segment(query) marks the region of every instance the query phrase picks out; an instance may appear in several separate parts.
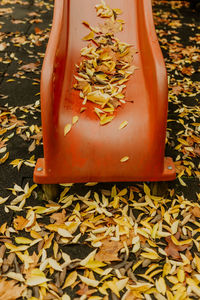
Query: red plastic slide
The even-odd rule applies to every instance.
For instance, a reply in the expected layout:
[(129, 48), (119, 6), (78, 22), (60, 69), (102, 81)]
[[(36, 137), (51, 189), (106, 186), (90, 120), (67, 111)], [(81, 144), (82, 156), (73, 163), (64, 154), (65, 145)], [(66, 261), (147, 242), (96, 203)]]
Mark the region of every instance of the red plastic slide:
[[(81, 112), (83, 99), (80, 98), (79, 93), (74, 87), (75, 81), (74, 77), (77, 73), (77, 66), (81, 61), (81, 49), (87, 46), (88, 42), (82, 39), (90, 32), (87, 26), (83, 26), (83, 20), (94, 27), (105, 21), (98, 17), (94, 5), (99, 4), (100, 0), (55, 0), (55, 5), (52, 29), (43, 65), (41, 81), (41, 99), (44, 152), (44, 158), (38, 159), (34, 173), (34, 182), (43, 184), (77, 182), (106, 182), (129, 181), (166, 181), (175, 179), (175, 170), (172, 158), (164, 157), (167, 117), (168, 93), (166, 69), (155, 31), (152, 14), (151, 0), (107, 0), (106, 4), (110, 7), (119, 9), (124, 13), (119, 17), (125, 21), (124, 29), (116, 35), (118, 39), (134, 46), (137, 52), (134, 56), (134, 64), (137, 68), (126, 84), (125, 100), (130, 100), (115, 109), (113, 120), (104, 126), (100, 125), (98, 116), (94, 111), (95, 104), (88, 101), (85, 106), (86, 110)], [(78, 116), (78, 121), (65, 136), (64, 133), (67, 124), (71, 124), (73, 116)], [(119, 126), (126, 120), (127, 126), (119, 131)]]

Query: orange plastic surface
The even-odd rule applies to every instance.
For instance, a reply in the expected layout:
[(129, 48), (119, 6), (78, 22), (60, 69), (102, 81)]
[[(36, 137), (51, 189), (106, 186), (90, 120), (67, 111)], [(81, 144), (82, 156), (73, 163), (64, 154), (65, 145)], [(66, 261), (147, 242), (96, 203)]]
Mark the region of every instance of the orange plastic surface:
[[(82, 25), (82, 21), (86, 21), (94, 26), (103, 21), (97, 18), (94, 6), (100, 2), (92, 0), (55, 0), (54, 16), (52, 29), (43, 65), (41, 81), (41, 98), (44, 151), (44, 158), (38, 160), (34, 173), (34, 182), (39, 183), (96, 182), (139, 181), (166, 181), (175, 179), (175, 169), (171, 158), (164, 158), (168, 101), (168, 91), (166, 69), (155, 31), (152, 14), (151, 0), (107, 0), (106, 2), (110, 7), (119, 8), (123, 11), (122, 17), (125, 22), (125, 30), (117, 34), (120, 40), (134, 45), (138, 52), (134, 57), (134, 63), (138, 68), (127, 84), (126, 98), (134, 101), (134, 103), (129, 102), (117, 108), (115, 117), (108, 125), (100, 126), (98, 118), (94, 112), (94, 104), (87, 102), (87, 110), (81, 113), (82, 101), (79, 96), (79, 92), (73, 89), (74, 79), (76, 72), (75, 64), (81, 62), (80, 50), (88, 44), (81, 39), (88, 34), (88, 29)], [(71, 123), (72, 116), (79, 115), (79, 120), (68, 134), (64, 137), (64, 128), (67, 123)], [(128, 120), (128, 126), (119, 131), (118, 127), (121, 123)], [(129, 160), (123, 163), (119, 161), (125, 156), (129, 156)]]

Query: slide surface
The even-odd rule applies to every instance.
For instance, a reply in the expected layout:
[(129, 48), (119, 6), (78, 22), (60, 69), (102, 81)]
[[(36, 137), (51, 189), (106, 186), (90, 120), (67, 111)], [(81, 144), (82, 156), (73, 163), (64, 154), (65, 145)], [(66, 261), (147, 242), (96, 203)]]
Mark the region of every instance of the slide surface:
[[(133, 62), (137, 68), (126, 83), (125, 102), (114, 110), (112, 121), (105, 125), (100, 125), (99, 119), (93, 108), (98, 106), (89, 101), (83, 106), (87, 109), (81, 112), (83, 99), (79, 96), (80, 91), (73, 88), (76, 82), (77, 68), (82, 59), (80, 50), (87, 46), (89, 42), (82, 39), (91, 31), (82, 22), (84, 21), (93, 26), (97, 26), (106, 20), (97, 17), (95, 5), (99, 4), (100, 0), (55, 0), (54, 15), (52, 29), (43, 65), (41, 81), (41, 100), (44, 153), (44, 158), (38, 160), (34, 173), (34, 181), (40, 184), (78, 182), (106, 182), (129, 181), (166, 181), (175, 179), (175, 169), (171, 158), (165, 158), (165, 145), (168, 99), (167, 75), (163, 57), (158, 43), (153, 21), (151, 0), (107, 0), (106, 4), (113, 8), (119, 8), (123, 13), (118, 17), (125, 22), (123, 31), (116, 33), (118, 39), (134, 46), (137, 51), (134, 55)], [(72, 126), (67, 134), (64, 134), (67, 124), (72, 124), (73, 116), (78, 116), (78, 121)], [(119, 126), (126, 120), (127, 125), (119, 131)]]

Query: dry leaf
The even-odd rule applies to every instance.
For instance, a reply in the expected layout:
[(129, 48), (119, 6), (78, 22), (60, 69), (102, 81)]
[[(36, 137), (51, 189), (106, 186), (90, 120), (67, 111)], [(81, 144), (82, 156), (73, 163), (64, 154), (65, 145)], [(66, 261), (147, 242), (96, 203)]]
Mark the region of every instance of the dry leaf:
[(9, 155), (9, 152), (8, 152), (1, 158), (0, 159), (0, 165), (6, 163), (4, 162), (8, 159)]
[(0, 300), (13, 300), (17, 299), (22, 296), (22, 292), (24, 291), (25, 287), (26, 286), (22, 286), (16, 285), (16, 281), (12, 280), (6, 281), (8, 280), (2, 279), (0, 279)]
[(74, 116), (72, 119), (72, 123), (73, 125), (77, 123), (79, 119), (79, 117), (78, 116)]
[(23, 70), (27, 72), (34, 72), (38, 67), (39, 63), (30, 63), (25, 65), (24, 65), (19, 68), (21, 70)]
[(78, 275), (83, 283), (87, 284), (88, 286), (97, 287), (99, 285), (99, 281), (91, 279), (88, 278), (80, 275)]
[(129, 159), (129, 157), (127, 156), (123, 156), (125, 157), (121, 158), (120, 162), (122, 162), (123, 163), (128, 161)]
[(61, 213), (55, 213), (51, 215), (51, 218), (56, 221), (54, 224), (60, 225), (65, 223), (66, 217), (66, 212), (64, 208)]
[(36, 268), (34, 269), (30, 272), (30, 275), (26, 281), (26, 284), (29, 286), (37, 286), (44, 283), (49, 281), (50, 280), (46, 278), (44, 272), (43, 272), (40, 270)]
[(72, 127), (72, 124), (67, 124), (64, 129), (64, 136), (68, 134), (70, 131)]
[(62, 228), (58, 228), (58, 231), (57, 231), (59, 235), (63, 236), (61, 237), (69, 238), (73, 237), (69, 231), (67, 230)]
[(190, 211), (192, 214), (193, 215), (198, 218), (200, 218), (200, 208), (198, 206), (194, 206)]
[(76, 273), (78, 272), (74, 271), (68, 275), (62, 288), (62, 289), (66, 289), (65, 288), (73, 285), (77, 279), (78, 274)]
[(114, 261), (118, 261), (120, 260), (118, 257), (118, 253), (121, 248), (123, 248), (123, 243), (119, 241), (110, 241), (110, 239), (107, 239), (102, 241), (102, 245), (100, 248), (99, 252), (95, 255), (95, 259), (98, 261), (110, 262)]
[(119, 129), (122, 129), (128, 125), (128, 121), (125, 121), (121, 123), (119, 127)]

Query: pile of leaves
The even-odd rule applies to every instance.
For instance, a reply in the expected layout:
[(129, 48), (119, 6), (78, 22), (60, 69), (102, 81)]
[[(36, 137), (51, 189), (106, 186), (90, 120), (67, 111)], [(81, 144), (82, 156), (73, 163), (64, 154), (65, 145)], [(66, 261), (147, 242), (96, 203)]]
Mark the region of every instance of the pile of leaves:
[[(186, 296), (200, 296), (200, 259), (198, 254), (199, 244), (199, 237), (200, 193), (196, 202), (189, 201), (182, 196), (176, 195), (174, 189), (163, 189), (163, 196), (155, 196), (146, 184), (142, 185), (139, 184), (120, 189), (114, 185), (111, 189), (100, 188), (98, 193), (89, 189), (86, 194), (82, 196), (73, 192), (73, 185), (68, 184), (62, 191), (59, 196), (58, 202), (48, 200), (41, 205), (29, 206), (23, 206), (36, 187), (26, 185), (24, 190), (16, 185), (11, 189), (14, 199), (7, 205), (8, 198), (1, 198), (1, 202), (4, 206), (5, 212), (13, 211), (17, 213), (9, 226), (6, 221), (0, 228), (0, 240), (3, 244), (0, 248), (0, 258), (3, 275), (1, 285), (21, 283), (15, 286), (16, 290), (24, 297), (30, 299), (34, 291), (37, 299), (70, 299), (67, 292), (71, 290), (77, 295), (81, 296), (86, 295), (88, 299), (107, 299), (110, 293), (122, 299), (152, 299), (152, 295), (159, 299), (174, 299), (175, 295), (177, 299), (190, 299)], [(72, 253), (78, 249), (86, 247), (89, 254), (81, 253)], [(158, 193), (158, 184), (153, 185), (154, 194)], [(87, 188), (96, 184), (86, 184)]]
[(99, 105), (101, 107), (95, 107), (94, 110), (99, 118), (100, 120), (100, 125), (104, 125), (110, 122), (114, 117), (113, 113), (118, 106), (125, 102), (125, 93), (126, 83), (134, 72), (135, 66), (132, 64), (134, 55), (136, 51), (132, 45), (120, 41), (114, 34), (123, 30), (124, 21), (116, 18), (123, 12), (119, 9), (111, 9), (103, 0), (100, 4), (96, 5), (97, 16), (108, 19), (97, 27), (90, 26), (86, 21), (82, 23), (91, 30), (89, 34), (82, 39), (84, 40), (94, 42), (89, 44), (81, 50), (81, 56), (85, 57), (77, 67), (77, 75), (75, 75), (76, 83), (74, 84), (74, 88), (80, 91), (80, 96), (83, 100), (82, 104), (85, 105), (89, 101)]

